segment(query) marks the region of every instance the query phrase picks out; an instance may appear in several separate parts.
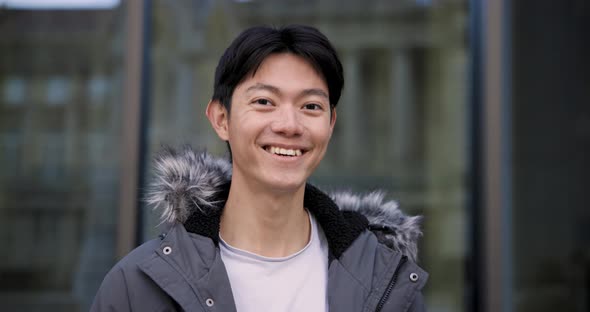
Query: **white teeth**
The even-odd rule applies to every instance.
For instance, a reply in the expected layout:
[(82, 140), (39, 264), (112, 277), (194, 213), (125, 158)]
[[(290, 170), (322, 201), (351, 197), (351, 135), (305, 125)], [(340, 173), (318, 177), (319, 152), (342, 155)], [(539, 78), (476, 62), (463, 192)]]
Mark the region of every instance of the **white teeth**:
[(300, 156), (302, 155), (302, 151), (298, 149), (287, 149), (271, 146), (272, 147), (266, 149), (270, 152), (270, 153), (285, 156)]

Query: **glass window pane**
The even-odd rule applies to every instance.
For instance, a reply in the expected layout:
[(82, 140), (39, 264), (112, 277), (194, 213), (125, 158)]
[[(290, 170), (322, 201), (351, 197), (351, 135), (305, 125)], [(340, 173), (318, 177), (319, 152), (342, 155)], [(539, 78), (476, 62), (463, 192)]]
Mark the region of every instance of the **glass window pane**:
[[(343, 188), (363, 192), (379, 189), (387, 190), (390, 198), (396, 198), (409, 214), (424, 214), (424, 237), (421, 243), (421, 263), (433, 276), (426, 290), (427, 300), (433, 311), (463, 311), (465, 249), (465, 214), (467, 161), (466, 89), (468, 56), (467, 35), (467, 1), (287, 1), (153, 1), (152, 77), (149, 150), (151, 155), (164, 144), (190, 144), (220, 155), (226, 153), (226, 145), (217, 138), (203, 112), (212, 94), (214, 70), (220, 55), (234, 37), (248, 26), (261, 25), (311, 24), (327, 35), (338, 50), (345, 70), (345, 89), (338, 107), (338, 120), (327, 155), (311, 181), (330, 189)], [(147, 212), (145, 239), (155, 237), (156, 217)]]
[(26, 88), (26, 84), (24, 79), (20, 77), (6, 77), (4, 81), (3, 92), (3, 102), (7, 105), (22, 105), (25, 99)]
[(71, 92), (71, 87), (69, 79), (62, 77), (58, 76), (48, 78), (46, 82), (46, 93), (44, 97), (47, 104), (51, 106), (64, 105), (66, 101), (70, 100)]
[(590, 211), (588, 201), (590, 162), (590, 72), (588, 30), (590, 26), (590, 6), (586, 3), (572, 1), (554, 2), (549, 1), (530, 3), (515, 1), (511, 3), (512, 14), (511, 23), (512, 80), (510, 85), (512, 144), (512, 162), (507, 164), (512, 171), (512, 198), (511, 215), (512, 221), (511, 278), (512, 296), (507, 304), (513, 312), (590, 311)]
[(101, 281), (114, 262), (118, 199), (120, 118), (122, 97), (123, 51), (120, 46), (125, 39), (125, 11), (123, 6), (79, 9), (67, 8), (63, 5), (52, 9), (14, 8), (10, 6), (1, 9), (0, 40), (0, 161), (0, 237), (4, 245), (0, 257), (0, 311), (87, 311)]

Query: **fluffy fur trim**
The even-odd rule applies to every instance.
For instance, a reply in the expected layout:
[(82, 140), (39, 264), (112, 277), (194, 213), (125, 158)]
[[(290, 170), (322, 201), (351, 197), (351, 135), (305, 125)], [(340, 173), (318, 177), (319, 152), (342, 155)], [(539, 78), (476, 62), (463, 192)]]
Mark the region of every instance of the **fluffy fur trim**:
[[(231, 165), (227, 159), (214, 157), (207, 153), (194, 151), (188, 145), (178, 150), (166, 147), (155, 159), (155, 178), (147, 195), (146, 201), (157, 209), (161, 210), (161, 219), (163, 223), (177, 221), (183, 223), (198, 209), (206, 215), (208, 211), (221, 209), (215, 199), (218, 194), (231, 179)], [(417, 242), (422, 233), (420, 229), (420, 223), (421, 217), (414, 217), (406, 216), (398, 207), (397, 202), (384, 200), (384, 192), (375, 192), (362, 196), (346, 192), (339, 192), (329, 195), (341, 211), (350, 211), (364, 215), (369, 222), (369, 228), (374, 231), (382, 242), (412, 259), (416, 261), (417, 251)]]
[(194, 208), (203, 210), (216, 208), (215, 202), (212, 201), (221, 186), (231, 180), (231, 165), (226, 159), (216, 158), (205, 152), (196, 152), (187, 145), (178, 150), (167, 147), (155, 157), (155, 178), (147, 194), (146, 202), (153, 206), (155, 210), (161, 209), (161, 223), (178, 221), (184, 223), (192, 213)]
[(418, 252), (418, 248), (417, 243), (422, 234), (420, 227), (421, 220), (421, 216), (408, 216), (403, 213), (395, 201), (384, 201), (384, 192), (376, 191), (363, 196), (356, 195), (349, 192), (336, 192), (329, 195), (340, 209), (346, 211), (353, 211), (361, 213), (368, 219), (370, 228), (374, 231), (383, 243), (409, 257), (415, 262)]

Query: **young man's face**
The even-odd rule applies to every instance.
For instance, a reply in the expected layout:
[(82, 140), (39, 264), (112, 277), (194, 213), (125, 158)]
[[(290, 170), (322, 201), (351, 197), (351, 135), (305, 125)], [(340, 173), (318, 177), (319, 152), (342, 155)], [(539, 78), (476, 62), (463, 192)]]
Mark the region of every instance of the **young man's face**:
[(335, 111), (331, 114), (327, 84), (310, 64), (301, 57), (288, 53), (279, 53), (268, 56), (262, 63), (254, 76), (249, 76), (236, 87), (232, 96), (231, 109), (229, 116), (219, 103), (211, 102), (207, 110), (207, 114), (220, 138), (229, 141), (232, 151), (233, 171), (232, 188), (235, 181), (247, 181), (274, 191), (294, 191), (302, 186), (323, 158), (332, 133), (336, 117)]

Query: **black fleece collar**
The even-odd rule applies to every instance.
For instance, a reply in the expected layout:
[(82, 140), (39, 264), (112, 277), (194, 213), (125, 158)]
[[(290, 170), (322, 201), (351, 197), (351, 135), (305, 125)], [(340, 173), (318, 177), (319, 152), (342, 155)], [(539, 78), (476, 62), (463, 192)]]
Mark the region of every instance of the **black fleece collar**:
[[(351, 211), (341, 211), (330, 197), (315, 187), (310, 184), (306, 184), (304, 198), (304, 205), (314, 216), (322, 228), (327, 239), (330, 251), (335, 258), (339, 258), (342, 254), (363, 231), (368, 228), (368, 222), (365, 216), (357, 212)], [(196, 208), (184, 223), (185, 228), (189, 232), (208, 237), (213, 240), (217, 247), (219, 240), (220, 220), (222, 212), (229, 194), (230, 183), (226, 183), (220, 189), (214, 199), (215, 209), (209, 209), (206, 211)]]

